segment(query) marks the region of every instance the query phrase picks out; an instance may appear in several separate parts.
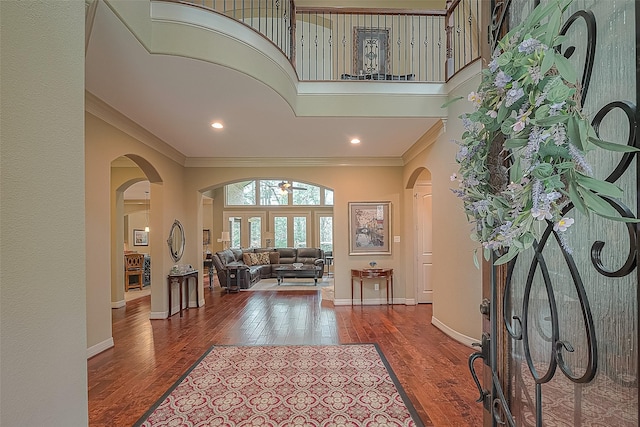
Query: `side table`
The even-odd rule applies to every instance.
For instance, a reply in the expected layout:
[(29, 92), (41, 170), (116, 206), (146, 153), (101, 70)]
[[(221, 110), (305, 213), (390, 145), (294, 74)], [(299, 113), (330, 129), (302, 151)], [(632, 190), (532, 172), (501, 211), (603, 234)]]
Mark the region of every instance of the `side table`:
[[(227, 280), (227, 285), (226, 289), (227, 293), (234, 292), (239, 292), (240, 286), (240, 282), (244, 280), (246, 276), (244, 272), (249, 268), (244, 265), (238, 265), (236, 266), (227, 266), (226, 268), (227, 272), (226, 276)], [(233, 286), (231, 285), (233, 281)]]
[(179, 312), (181, 317), (183, 317), (183, 286), (186, 287), (187, 294), (186, 309), (188, 309), (189, 302), (188, 300), (189, 278), (195, 278), (196, 300), (196, 307), (199, 307), (198, 282), (198, 270), (194, 270), (186, 273), (172, 273), (167, 276), (168, 282), (168, 300), (169, 304), (168, 315), (168, 319), (172, 316), (171, 312), (172, 306), (172, 284), (178, 284), (180, 305)]
[[(351, 269), (351, 278), (352, 284), (351, 288), (352, 306), (354, 299), (354, 294), (353, 283), (354, 279), (360, 279), (360, 293), (361, 305), (363, 305), (363, 280), (366, 279), (385, 278), (386, 284), (386, 300), (388, 305), (390, 301), (393, 303), (393, 269), (377, 268), (367, 268), (363, 269)], [(389, 300), (389, 293), (391, 293), (391, 300)]]

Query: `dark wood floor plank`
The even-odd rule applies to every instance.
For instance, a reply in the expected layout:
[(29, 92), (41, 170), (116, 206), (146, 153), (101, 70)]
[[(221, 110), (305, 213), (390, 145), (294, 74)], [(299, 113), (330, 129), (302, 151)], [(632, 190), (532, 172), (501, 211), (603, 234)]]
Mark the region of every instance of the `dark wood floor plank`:
[(477, 392), (467, 368), (467, 357), (473, 350), (453, 341), (431, 325), (431, 306), (332, 306), (331, 302), (321, 300), (321, 291), (285, 292), (256, 291), (227, 294), (216, 285), (211, 291), (205, 283), (205, 307), (187, 309), (182, 318), (175, 314), (170, 320), (149, 320), (150, 296), (128, 301), (126, 307), (112, 310), (114, 346), (88, 360), (89, 422), (92, 427), (131, 425), (141, 416), (213, 345), (268, 345), (297, 344), (324, 345), (347, 343), (377, 343), (426, 426), (482, 426), (481, 405), (474, 402)]

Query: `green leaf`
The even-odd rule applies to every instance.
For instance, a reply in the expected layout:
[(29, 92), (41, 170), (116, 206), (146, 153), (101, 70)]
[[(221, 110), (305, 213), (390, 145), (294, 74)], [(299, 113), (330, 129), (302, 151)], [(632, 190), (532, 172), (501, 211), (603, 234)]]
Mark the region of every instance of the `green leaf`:
[(508, 115), (509, 111), (509, 109), (503, 105), (499, 108), (498, 113), (498, 115), (496, 121), (496, 122), (501, 123), (503, 122)]
[(540, 126), (548, 127), (558, 123), (566, 123), (569, 119), (571, 116), (560, 114), (559, 114), (555, 116), (550, 116), (539, 119), (537, 119), (533, 120), (534, 124), (536, 124)]
[(526, 146), (528, 142), (528, 139), (518, 138), (510, 138), (505, 141), (504, 146), (504, 147), (513, 149), (514, 148), (520, 148)]
[(541, 74), (545, 74), (551, 69), (554, 64), (555, 60), (555, 51), (552, 49), (550, 49), (545, 52), (540, 68)]
[(599, 194), (609, 196), (615, 198), (621, 198), (624, 194), (622, 190), (617, 186), (609, 182), (595, 179), (579, 173), (576, 173), (576, 179), (577, 183), (582, 187), (592, 190)]
[(512, 130), (513, 129), (511, 127), (515, 124), (516, 120), (512, 118), (509, 118), (504, 121), (501, 126), (501, 130), (503, 134), (507, 135), (511, 134)]
[(610, 217), (614, 217), (617, 215), (617, 211), (603, 199), (597, 195), (588, 190), (584, 189), (578, 186), (577, 189), (584, 201), (587, 206), (588, 210), (592, 211), (600, 216)]
[(574, 144), (578, 149), (583, 150), (582, 142), (581, 142), (578, 122), (575, 116), (569, 116), (567, 124), (567, 129), (566, 133), (568, 138), (570, 142)]
[(548, 46), (552, 44), (553, 39), (559, 31), (561, 19), (562, 12), (558, 9), (556, 9), (551, 16), (546, 26), (545, 32), (545, 36), (542, 42)]
[(589, 141), (595, 145), (603, 149), (616, 152), (635, 152), (640, 151), (638, 148), (624, 144), (621, 144), (609, 142), (593, 137), (589, 137)]
[(477, 249), (474, 249), (473, 254), (473, 258), (474, 264), (477, 269), (481, 269), (480, 268), (479, 262), (477, 254)]
[(551, 164), (547, 163), (541, 163), (535, 167), (532, 172), (532, 175), (537, 178), (542, 180), (550, 176), (553, 172), (553, 167)]
[(575, 183), (571, 182), (569, 184), (569, 197), (576, 209), (583, 214), (586, 215), (588, 214), (587, 210), (587, 206), (582, 198), (578, 192)]
[(576, 73), (570, 62), (562, 55), (558, 54), (559, 55), (555, 55), (555, 64), (561, 76), (568, 82), (574, 84), (576, 83)]
[(441, 105), (441, 108), (445, 108), (449, 106), (451, 104), (455, 102), (459, 101), (459, 100), (464, 98), (463, 96), (459, 96), (459, 97), (454, 98), (448, 101)]
[(502, 256), (495, 261), (494, 265), (500, 265), (504, 264), (508, 262), (517, 256), (520, 251), (515, 246), (511, 246), (506, 254)]
[(491, 257), (491, 250), (487, 248), (486, 247), (483, 251), (484, 253), (484, 257), (486, 261), (489, 261)]
[(561, 44), (566, 42), (568, 38), (566, 35), (560, 35), (556, 37), (553, 42), (553, 46), (551, 47), (555, 47)]
[(513, 182), (518, 182), (521, 180), (522, 176), (522, 171), (520, 161), (520, 157), (516, 157), (515, 161), (514, 162), (511, 166), (509, 171), (510, 175), (510, 181)]
[(497, 63), (501, 68), (507, 66), (512, 60), (513, 55), (511, 51), (507, 51), (500, 55), (497, 59)]

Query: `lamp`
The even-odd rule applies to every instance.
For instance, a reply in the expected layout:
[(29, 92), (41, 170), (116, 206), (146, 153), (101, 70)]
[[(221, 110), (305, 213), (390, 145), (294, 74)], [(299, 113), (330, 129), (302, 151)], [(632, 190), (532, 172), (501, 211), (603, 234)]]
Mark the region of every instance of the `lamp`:
[(264, 232), (264, 237), (266, 242), (266, 246), (270, 248), (274, 237), (274, 233), (272, 232)]
[(224, 249), (228, 249), (228, 244), (230, 241), (230, 235), (229, 231), (222, 231), (221, 236), (221, 240), (223, 243), (223, 247)]
[(149, 207), (150, 209), (149, 202), (149, 192), (147, 191), (145, 191), (145, 197), (146, 217), (146, 225), (144, 229), (144, 231), (148, 233), (150, 231), (149, 224)]

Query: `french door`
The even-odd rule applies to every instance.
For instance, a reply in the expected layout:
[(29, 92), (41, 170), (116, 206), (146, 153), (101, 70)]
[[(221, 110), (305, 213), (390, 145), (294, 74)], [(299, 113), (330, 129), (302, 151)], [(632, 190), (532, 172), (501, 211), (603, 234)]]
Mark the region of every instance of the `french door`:
[[(486, 409), (485, 426), (637, 426), (639, 418), (638, 395), (638, 343), (638, 295), (639, 291), (638, 260), (640, 252), (637, 224), (609, 220), (594, 216), (587, 217), (572, 209), (571, 214), (575, 219), (574, 232), (569, 235), (571, 254), (560, 246), (551, 225), (536, 246), (502, 267), (485, 266), (484, 299), (481, 310), (485, 316), (482, 348), (469, 359), (472, 372), (484, 361), (483, 381), (478, 381), (479, 399)], [(638, 4), (632, 0), (601, 1), (595, 0), (575, 0), (565, 13), (563, 31), (568, 36), (560, 51), (581, 71), (582, 105), (603, 140), (639, 146), (637, 138), (638, 72), (636, 62), (638, 55)], [(587, 158), (596, 176), (614, 183), (625, 191), (622, 200), (606, 200), (623, 217), (638, 218), (638, 155), (596, 151)], [(529, 0), (500, 1), (492, 0), (492, 39), (496, 39), (525, 18), (537, 3)]]

